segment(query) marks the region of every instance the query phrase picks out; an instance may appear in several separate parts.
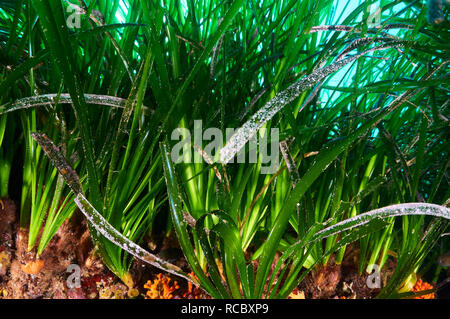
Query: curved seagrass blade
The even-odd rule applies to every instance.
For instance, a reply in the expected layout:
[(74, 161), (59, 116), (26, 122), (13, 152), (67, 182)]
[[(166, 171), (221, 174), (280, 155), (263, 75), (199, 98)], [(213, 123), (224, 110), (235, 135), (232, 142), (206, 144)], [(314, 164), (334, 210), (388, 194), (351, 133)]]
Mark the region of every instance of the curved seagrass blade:
[[(341, 247), (369, 234), (369, 233), (383, 229), (389, 223), (385, 220), (394, 217), (412, 215), (427, 215), (435, 217), (441, 217), (443, 222), (450, 220), (450, 209), (444, 206), (434, 204), (422, 203), (404, 203), (384, 207), (376, 209), (370, 211), (345, 220), (320, 230), (326, 224), (315, 224), (307, 234), (306, 236), (302, 238), (294, 244), (287, 248), (277, 263), (275, 268), (273, 274), (277, 273), (285, 262), (291, 258), (295, 259), (296, 252), (304, 250), (307, 246), (330, 236), (353, 230), (342, 236), (337, 244), (324, 253), (324, 257), (331, 254), (336, 251)], [(293, 289), (298, 282), (295, 276), (291, 276), (284, 284), (279, 293), (282, 297), (286, 297), (289, 292)], [(291, 271), (298, 274), (303, 265), (303, 261), (296, 263)], [(274, 279), (272, 274), (271, 283)], [(319, 262), (318, 259), (313, 266)], [(304, 256), (308, 254), (299, 254)]]
[(45, 134), (34, 132), (31, 135), (42, 148), (53, 164), (58, 170), (68, 185), (76, 195), (75, 202), (79, 208), (86, 217), (90, 224), (101, 234), (106, 238), (132, 255), (141, 260), (149, 264), (162, 270), (185, 279), (196, 284), (196, 282), (182, 271), (179, 267), (167, 262), (152, 254), (130, 240), (113, 227), (92, 205), (84, 196), (82, 186), (78, 176), (73, 168), (69, 164), (58, 148)]
[(90, 203), (80, 192), (74, 200), (79, 208), (94, 228), (110, 241), (128, 252), (137, 258), (160, 269), (177, 276), (184, 278), (189, 281), (193, 282), (191, 278), (187, 275), (178, 267), (157, 257), (157, 256), (150, 253), (138, 245), (127, 238), (113, 227)]
[(335, 224), (323, 230), (316, 233), (313, 239), (313, 241), (319, 240), (344, 231), (367, 224), (375, 220), (399, 216), (414, 215), (426, 215), (444, 218), (450, 220), (450, 209), (444, 206), (426, 203), (404, 203), (384, 207), (367, 212), (345, 220)]
[[(72, 99), (70, 94), (64, 93), (59, 95), (57, 94), (51, 94), (41, 95), (23, 98), (10, 103), (5, 104), (0, 106), (0, 115), (22, 109), (26, 109), (31, 108), (48, 105), (59, 104), (72, 104)], [(87, 104), (92, 104), (115, 107), (116, 108), (124, 108), (127, 100), (118, 97), (105, 95), (88, 94), (84, 94), (84, 97)], [(144, 111), (149, 111), (147, 107), (143, 106)]]
[(58, 148), (46, 134), (42, 133), (32, 132), (31, 135), (36, 142), (41, 146), (45, 153), (49, 158), (54, 166), (58, 169), (59, 173), (61, 174), (68, 185), (72, 190), (76, 194), (83, 194), (82, 186), (80, 182), (79, 178), (74, 169), (70, 166), (68, 162), (65, 158), (62, 153)]
[(295, 100), (300, 94), (322, 80), (329, 75), (341, 69), (348, 64), (354, 62), (359, 58), (370, 52), (386, 49), (392, 47), (403, 45), (405, 43), (393, 41), (364, 51), (353, 56), (335, 62), (330, 65), (317, 69), (297, 82), (291, 85), (286, 89), (278, 93), (260, 109), (241, 127), (234, 133), (224, 147), (220, 151), (220, 162), (226, 164), (240, 151), (249, 140), (259, 129), (284, 107)]

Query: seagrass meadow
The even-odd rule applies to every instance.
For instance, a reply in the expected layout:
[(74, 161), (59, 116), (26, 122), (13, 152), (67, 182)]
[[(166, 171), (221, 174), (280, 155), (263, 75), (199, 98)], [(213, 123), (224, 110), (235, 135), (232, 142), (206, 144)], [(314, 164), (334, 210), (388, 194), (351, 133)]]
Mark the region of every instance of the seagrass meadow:
[(196, 0), (0, 0), (0, 298), (59, 298), (78, 299), (119, 298), (151, 299), (260, 298), (297, 299), (448, 298), (450, 257), (449, 122), (450, 2), (446, 0), (300, 0)]

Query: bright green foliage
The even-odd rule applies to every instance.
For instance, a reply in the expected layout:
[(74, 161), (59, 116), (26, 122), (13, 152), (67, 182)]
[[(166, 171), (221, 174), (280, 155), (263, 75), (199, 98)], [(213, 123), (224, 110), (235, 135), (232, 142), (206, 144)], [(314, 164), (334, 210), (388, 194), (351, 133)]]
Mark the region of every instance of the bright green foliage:
[[(11, 184), (18, 184), (22, 227), (29, 227), (29, 250), (36, 245), (40, 254), (63, 222), (75, 211), (74, 197), (80, 209), (90, 218), (91, 234), (104, 261), (125, 283), (132, 285), (128, 271), (133, 255), (168, 271), (172, 268), (140, 249), (125, 249), (130, 241), (141, 245), (145, 235), (151, 233), (154, 218), (159, 211), (176, 233), (184, 254), (204, 289), (215, 298), (284, 298), (317, 264), (342, 263), (350, 244), (360, 248), (359, 273), (370, 272), (372, 263), (384, 266), (388, 258), (396, 258), (397, 270), (379, 297), (393, 297), (410, 274), (419, 272), (439, 254), (435, 244), (448, 248), (439, 236), (447, 230), (449, 153), (448, 101), (449, 39), (448, 4), (440, 11), (428, 8), (424, 1), (336, 1), (320, 0), (298, 1), (242, 1), (190, 0), (180, 1), (100, 0), (96, 1), (0, 0), (0, 196), (12, 195)], [(170, 153), (176, 141), (169, 141), (174, 128), (194, 130), (195, 120), (202, 120), (203, 128), (218, 127), (226, 137), (226, 128), (237, 128), (219, 155), (226, 163), (209, 161), (173, 164)], [(263, 129), (280, 129), (281, 165), (274, 174), (261, 174), (262, 162), (237, 164), (230, 162), (241, 148), (248, 155), (248, 142)], [(414, 202), (442, 205), (417, 207), (406, 215), (387, 214), (363, 224), (351, 224), (363, 214), (383, 207)], [(30, 133), (44, 132), (58, 147), (50, 154), (37, 145)], [(62, 155), (81, 181), (74, 194), (73, 183), (54, 160)], [(11, 183), (15, 158), (23, 160), (21, 181)], [(371, 4), (381, 4), (380, 24), (373, 24)], [(202, 159), (206, 141), (188, 148)], [(442, 211), (441, 218), (426, 213), (430, 207)], [(282, 257), (273, 264), (276, 254)]]

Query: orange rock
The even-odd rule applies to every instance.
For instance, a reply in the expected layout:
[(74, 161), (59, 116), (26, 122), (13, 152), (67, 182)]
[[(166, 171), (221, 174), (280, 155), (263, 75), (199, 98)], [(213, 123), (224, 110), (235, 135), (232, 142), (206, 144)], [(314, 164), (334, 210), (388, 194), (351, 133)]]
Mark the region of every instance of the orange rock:
[(44, 261), (42, 260), (37, 260), (28, 263), (24, 265), (21, 265), (22, 271), (27, 274), (34, 275), (38, 274), (42, 269), (44, 265)]
[(288, 299), (305, 299), (305, 295), (303, 291), (298, 290), (298, 288), (295, 288), (292, 292), (288, 297)]

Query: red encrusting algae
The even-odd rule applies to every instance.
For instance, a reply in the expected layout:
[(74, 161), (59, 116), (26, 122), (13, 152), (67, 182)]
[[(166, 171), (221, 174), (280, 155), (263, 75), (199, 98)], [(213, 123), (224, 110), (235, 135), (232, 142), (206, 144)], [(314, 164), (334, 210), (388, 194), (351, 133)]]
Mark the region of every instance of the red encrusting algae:
[(173, 292), (179, 288), (177, 281), (174, 281), (173, 284), (170, 283), (171, 279), (167, 277), (160, 273), (159, 273), (154, 281), (149, 280), (143, 287), (148, 290), (145, 297), (147, 299), (173, 299)]
[[(188, 299), (200, 299), (200, 298), (202, 291), (199, 287), (191, 283), (193, 282), (188, 282), (188, 291), (183, 294), (183, 298)], [(195, 272), (190, 272), (189, 275), (194, 278), (198, 281), (198, 277), (193, 273)]]
[[(434, 288), (433, 285), (430, 284), (419, 279), (415, 284), (412, 290), (414, 292), (419, 292), (433, 289)], [(435, 299), (435, 294), (433, 293), (424, 295), (420, 296), (417, 296), (412, 299)]]

